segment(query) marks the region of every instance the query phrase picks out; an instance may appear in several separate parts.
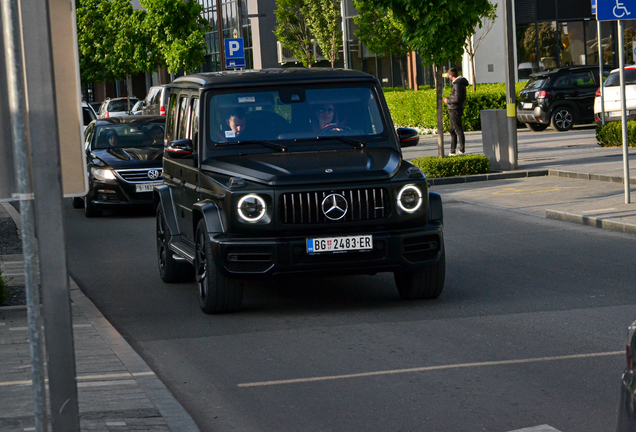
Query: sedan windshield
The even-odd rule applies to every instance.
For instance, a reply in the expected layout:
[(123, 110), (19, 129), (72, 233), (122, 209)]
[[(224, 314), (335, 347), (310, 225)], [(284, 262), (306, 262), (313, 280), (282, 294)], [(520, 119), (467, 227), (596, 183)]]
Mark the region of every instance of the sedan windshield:
[(290, 145), (290, 149), (317, 137), (334, 137), (333, 142), (343, 143), (342, 137), (356, 137), (356, 141), (366, 141), (373, 140), (385, 134), (386, 127), (383, 123), (377, 98), (370, 87), (332, 87), (328, 88), (294, 87), (290, 86), (274, 90), (227, 93), (214, 95), (209, 100), (209, 136), (211, 148), (223, 146), (227, 143), (239, 143), (259, 141), (286, 141), (284, 145)]
[(162, 146), (164, 142), (164, 124), (154, 123), (134, 123), (130, 124), (110, 124), (96, 127), (95, 133), (93, 137), (92, 146), (93, 149), (125, 148), (133, 148), (153, 146)]

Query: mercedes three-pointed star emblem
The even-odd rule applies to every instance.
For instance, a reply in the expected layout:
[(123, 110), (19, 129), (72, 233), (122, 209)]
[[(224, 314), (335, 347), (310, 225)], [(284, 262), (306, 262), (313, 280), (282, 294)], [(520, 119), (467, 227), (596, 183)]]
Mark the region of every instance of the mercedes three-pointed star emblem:
[(343, 218), (346, 214), (348, 209), (348, 202), (343, 196), (339, 194), (334, 193), (327, 196), (322, 202), (322, 210), (325, 217), (331, 220), (339, 220)]

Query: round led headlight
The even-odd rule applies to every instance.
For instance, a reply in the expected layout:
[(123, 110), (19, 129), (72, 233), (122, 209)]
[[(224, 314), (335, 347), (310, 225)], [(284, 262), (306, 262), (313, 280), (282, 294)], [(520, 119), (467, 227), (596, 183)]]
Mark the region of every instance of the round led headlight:
[(420, 189), (415, 186), (411, 185), (405, 185), (400, 191), (397, 198), (397, 202), (400, 209), (408, 213), (412, 213), (418, 210), (422, 204), (422, 195)]
[(247, 222), (253, 223), (258, 221), (264, 217), (266, 213), (266, 202), (259, 196), (252, 193), (241, 198), (238, 202), (237, 209), (238, 207), (238, 213), (241, 219)]

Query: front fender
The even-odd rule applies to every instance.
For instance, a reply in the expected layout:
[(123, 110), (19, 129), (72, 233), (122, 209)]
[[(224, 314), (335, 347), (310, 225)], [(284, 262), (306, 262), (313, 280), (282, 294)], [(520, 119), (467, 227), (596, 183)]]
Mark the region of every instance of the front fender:
[(429, 221), (439, 221), (441, 224), (443, 221), (443, 214), (442, 201), (441, 197), (438, 193), (434, 192), (429, 192)]
[(193, 239), (197, 227), (201, 219), (205, 220), (206, 229), (208, 233), (223, 233), (226, 231), (222, 219), (220, 210), (214, 202), (207, 200), (206, 200), (195, 203), (193, 207)]

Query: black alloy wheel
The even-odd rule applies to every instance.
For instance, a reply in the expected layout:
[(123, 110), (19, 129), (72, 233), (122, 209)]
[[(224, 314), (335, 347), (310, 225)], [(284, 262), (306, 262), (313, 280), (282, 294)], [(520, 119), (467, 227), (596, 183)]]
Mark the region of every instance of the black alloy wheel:
[(156, 215), (156, 229), (157, 251), (158, 266), (161, 279), (165, 282), (169, 283), (182, 282), (188, 282), (193, 280), (194, 276), (194, 267), (186, 261), (179, 261), (174, 258), (172, 251), (169, 250), (169, 244), (172, 236), (168, 227), (161, 207), (158, 207)]
[(574, 115), (571, 108), (565, 107), (559, 107), (554, 110), (551, 119), (551, 123), (554, 129), (558, 131), (568, 131), (573, 127), (574, 123)]
[(442, 245), (442, 252), (440, 258), (437, 263), (415, 271), (401, 271), (393, 273), (397, 289), (401, 298), (405, 300), (426, 299), (434, 299), (440, 296), (443, 290), (445, 281), (445, 251)]
[(196, 279), (199, 290), (199, 304), (202, 311), (207, 314), (211, 314), (233, 312), (240, 310), (242, 304), (243, 292), (243, 281), (239, 279), (233, 278), (225, 275), (219, 271), (214, 261), (211, 242), (206, 228), (205, 221), (201, 220), (198, 225), (196, 233), (195, 258)]
[(537, 132), (544, 131), (550, 125), (538, 123), (526, 123), (526, 126), (533, 131)]

